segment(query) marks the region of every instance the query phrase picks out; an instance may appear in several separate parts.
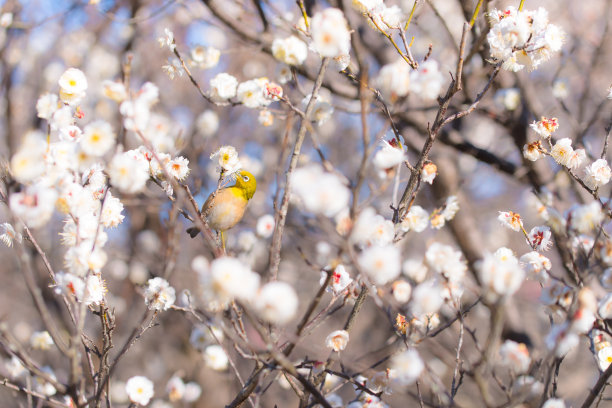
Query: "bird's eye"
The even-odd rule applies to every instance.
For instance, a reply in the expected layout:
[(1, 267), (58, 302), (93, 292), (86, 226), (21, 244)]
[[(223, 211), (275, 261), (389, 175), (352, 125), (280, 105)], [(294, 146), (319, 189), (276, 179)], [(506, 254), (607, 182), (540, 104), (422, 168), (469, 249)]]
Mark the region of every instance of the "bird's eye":
[(251, 179), (249, 177), (245, 175), (244, 177), (243, 175), (243, 179), (246, 183), (247, 182)]

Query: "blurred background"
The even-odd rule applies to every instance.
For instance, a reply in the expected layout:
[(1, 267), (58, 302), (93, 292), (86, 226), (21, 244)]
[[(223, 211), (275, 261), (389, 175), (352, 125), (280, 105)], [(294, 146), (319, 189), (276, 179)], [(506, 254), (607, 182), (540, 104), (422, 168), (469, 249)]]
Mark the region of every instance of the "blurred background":
[[(224, 71), (243, 81), (262, 76), (281, 83), (285, 67), (267, 52), (273, 39), (294, 33), (301, 13), (294, 1), (261, 0), (91, 1), (0, 1), (0, 159), (6, 164), (28, 132), (47, 129), (34, 108), (40, 94), (58, 91), (57, 79), (70, 66), (83, 70), (89, 83), (88, 94), (81, 106), (84, 123), (103, 118), (119, 130), (121, 121), (117, 104), (102, 95), (102, 80), (123, 78), (125, 63), (130, 60), (129, 86), (134, 92), (149, 80), (161, 89), (151, 126), (158, 142), (169, 153), (188, 157), (191, 171), (187, 182), (200, 205), (215, 187), (218, 176), (209, 155), (223, 145), (236, 146), (244, 167), (257, 176), (258, 188), (242, 222), (228, 233), (228, 250), (263, 275), (269, 266), (270, 238), (256, 233), (258, 218), (274, 212), (273, 203), (284, 174), (299, 121), (279, 102), (269, 106), (275, 122), (268, 127), (258, 123), (259, 111), (241, 106), (216, 106), (203, 99), (185, 74), (170, 78), (161, 66), (177, 64), (172, 53), (157, 42), (168, 27), (199, 86), (206, 92), (210, 78)], [(610, 0), (526, 0), (525, 9), (547, 8), (551, 21), (567, 32), (563, 51), (534, 72), (501, 72), (475, 112), (444, 128), (429, 157), (438, 166), (438, 179), (421, 189), (415, 202), (430, 211), (441, 206), (448, 195), (457, 195), (461, 211), (447, 227), (408, 234), (401, 242), (402, 260), (420, 260), (432, 242), (442, 242), (462, 250), (472, 273), (476, 260), (504, 245), (520, 254), (530, 251), (523, 236), (499, 225), (498, 210), (521, 213), (527, 229), (542, 224), (534, 191), (553, 194), (555, 207), (561, 214), (577, 203), (589, 202), (589, 198), (554, 161), (525, 162), (520, 151), (525, 143), (536, 139), (527, 126), (542, 115), (560, 119), (556, 138), (569, 137), (592, 157), (600, 157), (611, 112), (606, 96), (611, 83)], [(188, 289), (196, 304), (200, 296), (198, 269), (193, 267), (194, 257), (213, 258), (201, 237), (191, 240), (184, 230), (191, 224), (176, 212), (162, 190), (152, 184), (143, 194), (123, 197), (125, 222), (109, 232), (108, 262), (101, 273), (108, 287), (107, 300), (116, 315), (116, 344), (123, 343), (145, 310), (140, 287), (152, 276), (165, 276), (178, 292)], [(189, 340), (198, 322), (186, 312), (168, 311), (138, 341), (118, 366), (111, 384), (114, 406), (127, 406), (122, 384), (131, 376), (144, 375), (154, 381), (158, 406), (220, 407), (230, 402), (241, 388), (232, 370), (217, 372), (206, 365), (203, 355)], [(355, 277), (334, 220), (309, 214), (293, 204), (288, 213), (279, 278), (299, 289), (300, 317), (319, 288), (320, 269), (337, 261), (347, 264), (347, 270)], [(325, 123), (315, 124), (303, 147), (300, 165), (325, 159), (354, 184), (364, 151), (358, 86), (349, 77), (330, 68), (322, 92), (335, 110)], [(444, 94), (454, 72), (463, 22), (470, 17), (477, 1), (421, 0), (407, 33), (415, 59), (421, 62), (426, 55), (438, 63), (443, 79), (440, 95)], [(353, 330), (348, 348), (338, 358), (345, 371), (367, 375), (385, 368), (385, 363), (371, 367), (398, 347), (392, 321), (403, 305), (368, 298)], [(540, 380), (546, 371), (537, 363), (547, 355), (544, 339), (551, 325), (546, 308), (540, 303), (540, 283), (526, 280), (519, 292), (506, 303), (503, 337), (528, 343), (533, 362), (531, 374)], [(19, 271), (13, 249), (0, 245), (0, 323), (26, 346), (32, 333), (43, 328)], [(395, 174), (383, 174), (370, 163), (380, 140), (393, 134), (379, 103), (371, 99), (366, 117), (370, 138), (366, 178), (359, 197), (359, 209), (371, 206), (390, 220)], [(410, 163), (414, 163), (438, 108), (437, 100), (416, 95), (398, 96), (382, 94), (408, 147)], [(360, 45), (372, 85), (385, 83), (378, 77), (382, 67), (399, 59), (391, 44), (345, 1), (306, 1), (308, 11), (342, 6)], [(420, 390), (433, 407), (445, 405), (436, 398), (436, 386), (451, 386), (459, 329), (456, 323), (435, 337), (424, 336), (417, 347), (430, 373), (442, 382), (425, 381)], [(565, 357), (558, 373), (557, 393), (571, 406), (578, 406), (600, 373), (585, 336), (579, 346)], [(493, 69), (485, 43), (466, 60), (464, 90), (451, 102), (451, 112), (465, 109), (482, 89)], [(351, 300), (301, 340), (291, 359), (327, 360), (329, 353), (323, 342), (328, 333), (343, 326), (352, 306)], [(467, 367), (476, 360), (489, 332), (489, 308), (479, 303), (464, 318), (473, 335), (464, 337), (463, 356)], [(321, 59), (312, 51), (303, 66), (294, 72), (297, 80), (282, 84), (285, 95), (297, 107), (309, 92)], [(298, 406), (294, 391), (273, 372), (260, 383), (263, 391), (257, 398), (261, 407)], [(61, 217), (33, 233), (57, 271), (62, 269), (64, 249), (60, 243)], [(70, 324), (61, 300), (54, 294), (40, 258), (34, 256), (38, 281), (50, 311), (66, 325)], [(201, 397), (192, 402), (171, 402), (165, 384), (174, 375), (201, 386)], [(484, 406), (468, 373), (455, 401), (462, 407)], [(53, 367), (59, 379), (65, 378), (68, 368), (57, 352), (31, 350), (38, 362)], [(493, 398), (504, 407), (507, 391), (494, 383), (513, 384), (506, 368), (496, 368), (497, 379), (490, 379)], [(417, 406), (415, 386), (384, 398), (391, 407)], [(218, 63), (206, 68), (192, 59), (199, 47), (212, 47), (221, 51)], [(26, 406), (24, 397), (0, 386), (0, 406)], [(468, 276), (463, 302), (469, 306), (482, 294), (473, 275)], [(254, 365), (228, 347), (244, 380)], [(468, 42), (470, 49), (487, 24), (482, 13)], [(564, 275), (561, 258), (554, 248), (547, 253), (558, 275)], [(90, 318), (85, 329), (92, 339), (100, 338), (99, 323)], [(518, 1), (485, 1), (487, 9), (517, 6)], [(348, 402), (354, 397), (352, 385), (346, 384), (337, 391)], [(595, 268), (591, 285), (599, 296), (606, 292), (594, 279), (602, 270)], [(140, 144), (128, 132), (124, 137), (126, 150)], [(413, 0), (385, 3), (396, 4), (409, 14)], [(399, 176), (400, 194), (409, 179), (406, 168)], [(452, 311), (442, 309), (441, 323), (453, 318)], [(0, 221), (8, 220), (7, 206), (0, 206)], [(539, 406), (539, 398), (525, 400), (524, 406)], [(280, 335), (290, 337), (298, 320)], [(357, 71), (354, 57), (348, 70)], [(257, 334), (249, 332), (257, 347)], [(608, 187), (599, 193), (606, 198)]]

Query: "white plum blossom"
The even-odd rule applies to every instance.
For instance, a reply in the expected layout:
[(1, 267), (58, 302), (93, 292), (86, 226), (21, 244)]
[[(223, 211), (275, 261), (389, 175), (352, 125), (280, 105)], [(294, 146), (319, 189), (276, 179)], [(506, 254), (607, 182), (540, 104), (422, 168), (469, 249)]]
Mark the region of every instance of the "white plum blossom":
[(584, 176), (583, 180), (588, 187), (594, 190), (608, 183), (612, 176), (612, 172), (605, 159), (598, 159), (590, 165), (585, 167), (584, 172)]
[(425, 258), (430, 268), (434, 271), (442, 275), (446, 279), (455, 283), (461, 282), (464, 278), (467, 267), (465, 261), (461, 259), (462, 255), (461, 251), (456, 250), (450, 246), (435, 242), (430, 245), (425, 254)]
[(62, 101), (69, 104), (75, 104), (81, 101), (85, 96), (88, 85), (87, 79), (81, 70), (74, 68), (70, 68), (61, 75), (58, 81), (60, 88), (60, 92), (59, 94)]
[(487, 254), (479, 265), (479, 274), (483, 287), (487, 290), (487, 294), (493, 298), (498, 297), (510, 296), (518, 290), (522, 283), (525, 276), (525, 271), (521, 268), (518, 260), (510, 249), (503, 247), (497, 250), (494, 254)]
[(337, 174), (326, 172), (320, 164), (310, 164), (303, 167), (297, 168), (292, 175), (293, 196), (306, 211), (316, 214), (321, 214), (327, 217), (333, 217), (349, 205), (350, 192), (344, 183)]
[(515, 231), (520, 231), (523, 227), (523, 223), (520, 214), (511, 211), (505, 212), (500, 211), (498, 216), (498, 220), (505, 226)]
[(428, 272), (428, 267), (421, 261), (412, 259), (408, 259), (403, 262), (402, 268), (402, 272), (405, 276), (409, 278), (414, 282), (419, 283), (424, 281), (426, 277)]
[(187, 403), (193, 403), (197, 401), (200, 397), (202, 393), (202, 389), (198, 383), (192, 381), (185, 384), (185, 390), (183, 396), (183, 401)]
[(459, 210), (459, 203), (457, 197), (453, 195), (448, 196), (443, 207), (443, 210), (439, 214), (447, 221), (451, 221)]
[(398, 277), (401, 271), (401, 257), (399, 249), (392, 245), (387, 245), (383, 246), (372, 246), (367, 248), (359, 255), (358, 260), (359, 265), (362, 270), (371, 280), (376, 285), (384, 285), (389, 282)]
[(542, 408), (566, 408), (566, 404), (565, 403), (562, 399), (554, 398), (549, 398), (542, 406)]
[(144, 406), (146, 406), (150, 401), (154, 394), (154, 388), (153, 384), (147, 377), (141, 376), (133, 376), (126, 382), (125, 389), (129, 398), (131, 402)]
[(600, 224), (604, 219), (605, 215), (598, 201), (592, 201), (591, 203), (582, 205), (577, 205), (570, 210), (571, 214), (571, 228), (582, 233), (586, 233), (591, 231), (600, 225)]
[[(332, 273), (331, 280), (327, 289), (328, 291), (332, 291), (335, 295), (337, 295), (345, 291), (353, 281), (353, 280), (342, 264), (335, 267)], [(327, 279), (328, 274), (324, 271), (321, 271), (321, 275), (320, 284), (323, 285)]]
[(45, 162), (45, 156), (47, 153), (47, 146), (46, 142), (40, 133), (36, 132), (29, 132), (24, 138), (23, 142), (20, 147), (11, 159), (10, 166), (11, 173), (15, 179), (22, 183), (26, 183), (31, 182), (43, 175), (46, 169)]
[(345, 349), (349, 341), (349, 333), (345, 330), (335, 330), (326, 337), (325, 342), (326, 347), (331, 349), (336, 352), (341, 351)]
[(53, 189), (40, 184), (36, 184), (27, 187), (20, 192), (11, 194), (9, 198), (9, 206), (12, 212), (23, 220), (28, 227), (33, 228), (37, 228), (46, 224), (50, 219), (53, 214), (57, 197), (57, 192)]
[(269, 110), (265, 109), (260, 111), (258, 117), (258, 121), (261, 125), (266, 127), (271, 126), (273, 125), (274, 121), (274, 115)]
[(147, 286), (144, 293), (145, 303), (151, 310), (160, 311), (168, 310), (174, 303), (176, 299), (175, 290), (166, 280), (160, 277), (156, 277), (151, 279), (147, 282)]
[(47, 93), (40, 96), (37, 102), (36, 107), (38, 117), (43, 119), (50, 120), (55, 112), (60, 107), (59, 103), (59, 99), (57, 95), (51, 93)]
[(73, 274), (69, 273), (61, 272), (56, 273), (55, 283), (56, 282), (54, 291), (58, 294), (69, 295), (74, 296), (78, 301), (82, 300), (84, 293), (85, 287), (85, 283), (82, 278)]
[(80, 142), (83, 132), (79, 127), (74, 125), (72, 125), (59, 129), (59, 137), (61, 141)]
[(379, 27), (386, 31), (388, 29), (397, 29), (401, 27), (405, 24), (407, 18), (400, 7), (396, 5), (391, 6), (386, 6), (381, 9), (379, 13), (372, 13), (376, 16), (375, 19), (379, 18), (382, 24), (379, 24)]
[(83, 303), (87, 305), (98, 305), (102, 303), (106, 294), (106, 285), (104, 281), (100, 275), (94, 273), (87, 276), (87, 280), (85, 284)]
[(222, 146), (217, 150), (210, 155), (210, 159), (214, 161), (215, 157), (218, 161), (217, 171), (221, 171), (230, 174), (234, 173), (242, 167), (238, 154), (236, 150), (233, 146)]
[(219, 345), (211, 345), (205, 348), (204, 355), (204, 359), (206, 366), (216, 371), (225, 371), (229, 364), (229, 360), (227, 355), (223, 348)]
[(21, 233), (15, 231), (15, 230), (11, 224), (7, 222), (0, 224), (0, 231), (4, 231), (0, 235), (0, 242), (4, 243), (8, 248), (12, 247), (14, 241), (21, 243), (23, 238)]
[(351, 231), (350, 240), (356, 244), (369, 245), (383, 245), (390, 244), (394, 237), (394, 226), (392, 221), (386, 219), (380, 215), (371, 207), (368, 207), (361, 211), (354, 224)]
[(242, 301), (249, 301), (254, 298), (259, 287), (260, 278), (258, 274), (252, 271), (238, 259), (230, 257), (221, 257), (214, 260), (210, 266), (210, 272), (212, 288), (216, 295), (222, 302), (226, 302), (235, 298)]
[(406, 386), (414, 384), (424, 369), (425, 365), (418, 352), (414, 349), (409, 349), (395, 355), (391, 358), (389, 375), (392, 380), (402, 386)]
[(558, 119), (554, 117), (549, 118), (542, 116), (539, 121), (535, 121), (530, 124), (530, 128), (536, 132), (540, 137), (545, 138), (549, 137), (558, 129), (559, 125)]
[(98, 157), (102, 156), (114, 146), (116, 137), (111, 125), (107, 122), (102, 120), (98, 120), (89, 124), (83, 129), (83, 133), (80, 139), (80, 146), (83, 152), (89, 155)]
[(237, 99), (245, 106), (249, 108), (256, 108), (269, 105), (271, 101), (265, 97), (267, 79), (259, 78), (246, 81), (239, 84), (237, 88)]
[(544, 153), (541, 141), (538, 141), (526, 144), (525, 144), (523, 148), (523, 155), (526, 159), (534, 162), (543, 157), (544, 157)]
[(552, 148), (550, 153), (554, 160), (561, 165), (568, 167), (572, 158), (574, 153), (574, 149), (571, 145), (572, 141), (568, 138), (563, 138), (558, 140)]
[(434, 163), (430, 162), (428, 162), (423, 165), (423, 167), (421, 171), (421, 179), (422, 181), (431, 185), (433, 182), (437, 174), (437, 167)]
[(266, 321), (273, 324), (283, 325), (289, 323), (296, 315), (298, 307), (298, 299), (297, 294), (291, 285), (284, 282), (276, 281), (272, 281), (263, 286), (258, 292), (253, 301), (253, 307), (261, 318)]
[(598, 307), (598, 313), (601, 318), (606, 319), (612, 319), (612, 293), (608, 293), (605, 297), (600, 300)]
[(35, 349), (40, 350), (49, 350), (54, 344), (53, 340), (48, 332), (49, 331), (38, 331), (40, 332), (35, 332), (31, 335), (30, 340), (30, 346)]
[(120, 112), (124, 118), (123, 123), (126, 129), (138, 132), (144, 132), (147, 128), (150, 120), (152, 116), (151, 109), (157, 102), (159, 98), (159, 90), (157, 86), (150, 82), (146, 82), (141, 87), (134, 98), (123, 101), (120, 106)]
[(401, 279), (393, 282), (391, 287), (393, 296), (396, 301), (400, 303), (407, 303), (410, 299), (412, 291), (412, 286), (406, 281)]
[(218, 74), (210, 80), (209, 84), (211, 89), (210, 94), (212, 99), (218, 102), (222, 102), (232, 98), (236, 96), (237, 92), (238, 83), (237, 79), (233, 76), (229, 74), (223, 72)]
[(444, 303), (444, 299), (442, 296), (442, 287), (434, 278), (421, 283), (414, 288), (412, 292), (412, 299), (410, 303), (411, 310), (414, 316), (418, 318), (427, 315), (438, 312)]
[(571, 170), (575, 170), (581, 167), (584, 162), (586, 159), (586, 151), (583, 149), (575, 149), (570, 156), (570, 157), (567, 162), (567, 167)]
[(564, 33), (560, 28), (548, 22), (548, 12), (543, 8), (533, 11), (527, 10), (517, 11), (513, 6), (505, 10), (494, 9), (489, 15), (492, 25), (487, 37), (490, 48), (491, 56), (497, 60), (504, 61), (503, 68), (516, 72), (527, 66), (531, 69), (535, 69), (543, 62), (551, 58), (553, 53), (559, 51), (563, 45)]
[(74, 125), (75, 121), (72, 110), (69, 106), (63, 106), (55, 111), (52, 115), (49, 123), (52, 130), (59, 130), (65, 128), (69, 126)]
[(567, 79), (565, 78), (557, 78), (553, 83), (552, 89), (552, 93), (554, 97), (561, 100), (566, 99), (569, 95), (569, 83)]
[[(334, 111), (333, 105), (329, 101), (327, 97), (319, 94), (315, 100), (313, 110), (311, 116), (312, 120), (318, 124), (319, 126), (326, 122), (330, 118)], [(312, 94), (308, 94), (302, 99), (301, 103), (303, 108), (306, 109), (311, 99)]]
[(190, 171), (189, 166), (189, 160), (182, 156), (177, 156), (167, 162), (166, 166), (166, 170), (170, 176), (174, 178), (179, 181), (183, 181), (188, 175)]
[(169, 379), (166, 385), (166, 390), (168, 394), (168, 399), (171, 401), (178, 401), (182, 399), (184, 395), (185, 391), (185, 384), (181, 378), (175, 375)]
[(335, 56), (333, 60), (333, 64), (337, 71), (341, 72), (348, 68), (350, 64), (350, 55), (348, 54), (342, 54), (344, 55)]
[(376, 10), (384, 6), (383, 0), (352, 0), (352, 4), (355, 9), (363, 13), (371, 12)]
[(610, 346), (606, 346), (608, 347), (604, 347), (597, 352), (597, 360), (599, 367), (601, 371), (605, 371), (610, 365), (612, 362), (612, 347)]
[(500, 106), (500, 107), (509, 111), (513, 111), (517, 109), (520, 104), (521, 100), (521, 96), (519, 88), (506, 88), (504, 89), (499, 89), (495, 94), (493, 98), (496, 105)]
[(550, 249), (553, 243), (551, 239), (552, 234), (550, 228), (546, 226), (540, 226), (532, 228), (528, 235), (529, 244), (537, 251), (546, 251)]
[[(44, 378), (40, 376), (36, 376), (33, 378), (34, 386), (34, 390), (40, 393), (49, 397), (55, 395), (57, 391), (53, 385)], [(47, 376), (54, 380), (58, 380), (52, 368), (48, 366), (41, 367), (41, 371), (47, 374)]]
[(176, 47), (174, 36), (174, 34), (168, 27), (164, 28), (164, 35), (159, 37), (158, 38), (158, 42), (161, 48), (167, 47), (170, 51), (174, 51)]
[(420, 206), (416, 205), (413, 205), (404, 217), (401, 223), (401, 227), (402, 231), (406, 232), (411, 230), (417, 232), (421, 232), (425, 230), (429, 224), (429, 215), (427, 211)]
[(258, 219), (256, 227), (257, 235), (263, 238), (267, 238), (271, 237), (274, 231), (275, 227), (275, 222), (274, 215), (270, 214), (265, 214)]
[(5, 12), (0, 15), (0, 27), (6, 28), (10, 27), (13, 23), (13, 13), (9, 12)]
[(546, 344), (549, 350), (553, 351), (557, 357), (563, 357), (576, 346), (579, 344), (579, 337), (574, 331), (570, 330), (569, 324), (565, 323), (554, 325), (546, 338)]
[(440, 94), (444, 81), (444, 75), (440, 72), (438, 64), (435, 60), (430, 59), (423, 63), (422, 63), (416, 71), (412, 70), (410, 73), (411, 90), (425, 100), (435, 100)]
[(272, 55), (278, 60), (288, 65), (301, 65), (306, 59), (308, 52), (308, 48), (306, 44), (296, 36), (291, 36), (283, 39), (277, 38), (273, 41), (272, 48)]
[(404, 59), (400, 58), (394, 62), (383, 66), (379, 71), (374, 81), (375, 86), (378, 88), (384, 97), (392, 102), (401, 97), (407, 96), (411, 89), (410, 87), (411, 69)]
[(82, 241), (79, 245), (70, 247), (66, 252), (64, 256), (64, 263), (68, 271), (78, 276), (85, 277), (89, 270), (98, 274), (102, 268), (106, 264), (108, 257), (105, 251), (99, 246), (95, 246), (92, 251), (93, 246), (91, 240)]
[(525, 271), (529, 277), (536, 279), (542, 283), (545, 283), (549, 277), (547, 273), (552, 267), (550, 260), (546, 257), (535, 251), (532, 251), (521, 256), (519, 260), (520, 264)]
[(7, 371), (9, 376), (13, 379), (17, 379), (23, 376), (28, 372), (25, 368), (17, 356), (12, 356), (10, 360), (4, 362), (4, 366)]
[(378, 150), (373, 159), (373, 163), (376, 168), (380, 170), (384, 170), (388, 169), (393, 168), (402, 163), (406, 160), (406, 156), (403, 150), (397, 143), (395, 139), (392, 139), (390, 142), (386, 140), (381, 140), (380, 145), (382, 149)]
[(206, 110), (199, 115), (196, 120), (196, 127), (198, 131), (204, 138), (208, 138), (212, 136), (216, 133), (219, 128), (219, 118), (216, 112), (212, 110)]
[(122, 82), (107, 80), (103, 80), (101, 86), (102, 84), (102, 91), (103, 95), (112, 100), (118, 103), (122, 103), (124, 101), (128, 98), (128, 92), (125, 86)]
[(116, 154), (112, 159), (108, 167), (108, 173), (110, 177), (111, 185), (117, 188), (124, 193), (137, 193), (143, 190), (149, 177), (149, 167), (148, 162), (144, 156), (139, 152), (135, 150), (125, 152)]
[(327, 8), (314, 15), (310, 21), (311, 35), (313, 48), (323, 57), (333, 57), (349, 54), (350, 46), (350, 35), (347, 22), (342, 11), (336, 8)]
[(217, 49), (213, 47), (206, 47), (201, 45), (197, 45), (190, 50), (191, 64), (199, 68), (204, 69), (209, 69), (215, 67), (218, 63), (220, 58), (221, 52)]
[(531, 361), (529, 351), (525, 344), (516, 342), (511, 340), (506, 340), (500, 347), (499, 351), (502, 363), (510, 368), (510, 370), (517, 374), (522, 374), (528, 371)]

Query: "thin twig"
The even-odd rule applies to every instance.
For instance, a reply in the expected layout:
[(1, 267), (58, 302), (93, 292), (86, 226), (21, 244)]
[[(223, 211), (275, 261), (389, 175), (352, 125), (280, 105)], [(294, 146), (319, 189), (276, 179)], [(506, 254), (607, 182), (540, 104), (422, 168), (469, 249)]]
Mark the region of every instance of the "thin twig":
[(327, 66), (329, 63), (329, 58), (323, 58), (313, 89), (312, 93), (305, 112), (305, 118), (302, 119), (296, 140), (294, 145), (288, 170), (287, 169), (284, 191), (280, 207), (275, 216), (275, 225), (270, 252), (270, 263), (269, 274), (272, 280), (277, 280), (278, 270), (280, 262), (280, 252), (282, 244), (282, 238), (288, 210), (291, 191), (291, 180), (293, 172), (296, 168), (302, 145), (304, 141), (310, 118), (311, 117)]

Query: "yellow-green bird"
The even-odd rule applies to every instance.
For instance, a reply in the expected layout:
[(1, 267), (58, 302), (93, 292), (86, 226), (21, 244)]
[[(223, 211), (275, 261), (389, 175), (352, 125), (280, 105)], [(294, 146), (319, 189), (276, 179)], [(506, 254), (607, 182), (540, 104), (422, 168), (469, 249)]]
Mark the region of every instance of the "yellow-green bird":
[[(209, 226), (220, 233), (223, 247), (225, 249), (225, 239), (224, 232), (233, 227), (241, 220), (244, 215), (248, 202), (253, 196), (256, 190), (256, 179), (249, 171), (241, 170), (236, 173), (236, 180), (235, 185), (220, 189), (214, 199), (212, 194), (208, 197), (202, 208), (202, 212), (208, 211), (207, 220)], [(193, 239), (200, 231), (197, 227), (191, 227), (187, 231)], [(208, 210), (209, 205), (212, 207)]]

